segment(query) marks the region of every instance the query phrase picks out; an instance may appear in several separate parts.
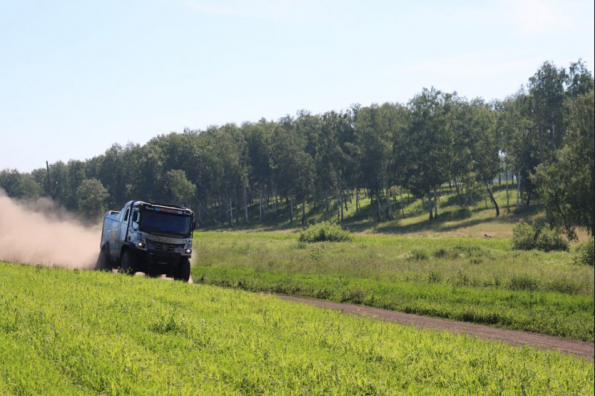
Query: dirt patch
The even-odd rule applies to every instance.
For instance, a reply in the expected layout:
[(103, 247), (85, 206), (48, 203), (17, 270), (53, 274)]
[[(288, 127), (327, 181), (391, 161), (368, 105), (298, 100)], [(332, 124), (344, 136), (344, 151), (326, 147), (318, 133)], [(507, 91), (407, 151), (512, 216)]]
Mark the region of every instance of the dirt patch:
[(456, 333), (466, 334), (480, 338), (491, 340), (498, 340), (514, 346), (528, 346), (544, 350), (556, 350), (568, 354), (572, 354), (593, 361), (595, 352), (593, 343), (566, 339), (557, 337), (527, 332), (502, 329), (481, 325), (422, 316), (363, 306), (310, 299), (284, 295), (275, 295), (279, 298), (289, 301), (308, 304), (314, 306), (339, 310), (344, 313), (372, 317), (378, 320), (398, 323), (404, 325), (412, 325), (420, 328), (450, 331)]

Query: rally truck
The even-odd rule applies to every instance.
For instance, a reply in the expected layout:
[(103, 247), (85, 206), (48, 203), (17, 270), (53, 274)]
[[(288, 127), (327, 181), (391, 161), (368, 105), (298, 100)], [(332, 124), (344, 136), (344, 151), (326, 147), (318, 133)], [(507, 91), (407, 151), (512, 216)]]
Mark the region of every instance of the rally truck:
[(157, 275), (164, 274), (175, 279), (187, 282), (190, 277), (190, 260), (192, 253), (192, 232), (196, 226), (194, 213), (188, 208), (180, 206), (139, 201), (131, 201), (125, 204), (121, 211), (110, 211), (104, 216), (98, 263), (98, 267), (102, 269), (119, 268), (123, 273), (133, 274), (137, 272), (142, 272), (149, 275)]

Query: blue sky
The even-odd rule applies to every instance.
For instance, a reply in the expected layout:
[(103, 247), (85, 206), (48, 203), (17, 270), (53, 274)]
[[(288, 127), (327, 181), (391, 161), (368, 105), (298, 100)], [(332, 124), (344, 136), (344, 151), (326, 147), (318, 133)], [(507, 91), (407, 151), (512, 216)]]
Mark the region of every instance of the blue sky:
[(594, 2), (590, 0), (399, 1), (370, 0), (145, 0), (90, 1), (0, 0), (0, 169), (13, 168), (26, 172), (44, 166), (46, 161), (85, 159), (101, 154), (114, 143), (144, 143), (156, 135), (234, 122), (257, 121), (263, 117), (274, 120), (303, 108), (314, 113), (348, 108), (353, 103), (407, 102), (424, 87), (434, 87), (470, 98), (501, 99), (515, 92), (547, 59), (562, 68), (582, 57), (591, 71), (594, 63)]

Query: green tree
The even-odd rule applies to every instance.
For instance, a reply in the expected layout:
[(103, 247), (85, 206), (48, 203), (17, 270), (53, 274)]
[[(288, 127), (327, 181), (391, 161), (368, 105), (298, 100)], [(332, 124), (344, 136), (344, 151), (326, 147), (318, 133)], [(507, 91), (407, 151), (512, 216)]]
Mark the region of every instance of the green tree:
[[(452, 131), (449, 127), (449, 114), (453, 106), (454, 95), (442, 92), (433, 88), (424, 90), (409, 102), (410, 114), (410, 128), (409, 137), (410, 141), (407, 177), (407, 184), (414, 194), (419, 197), (427, 195), (428, 201), (429, 219), (433, 220), (437, 213), (435, 209), (436, 203), (436, 192), (438, 187), (447, 180), (451, 172), (449, 168), (452, 149)], [(432, 189), (434, 193), (434, 200), (432, 200)]]
[(186, 178), (186, 173), (182, 170), (171, 170), (166, 173), (164, 179), (164, 188), (165, 192), (164, 194), (166, 202), (175, 204), (188, 206), (196, 194), (196, 186)]
[(595, 231), (594, 218), (595, 192), (594, 151), (593, 144), (595, 140), (594, 105), (594, 92), (586, 93), (568, 104), (570, 117), (568, 131), (565, 137), (565, 146), (556, 153), (554, 160), (538, 166), (532, 178), (536, 185), (541, 198), (551, 214), (550, 221), (555, 224), (563, 226), (569, 238), (576, 238), (575, 227), (585, 228), (593, 236)]
[(107, 190), (98, 179), (88, 179), (83, 181), (77, 190), (77, 196), (79, 215), (89, 221), (94, 221), (104, 214), (107, 208), (106, 204), (109, 194)]

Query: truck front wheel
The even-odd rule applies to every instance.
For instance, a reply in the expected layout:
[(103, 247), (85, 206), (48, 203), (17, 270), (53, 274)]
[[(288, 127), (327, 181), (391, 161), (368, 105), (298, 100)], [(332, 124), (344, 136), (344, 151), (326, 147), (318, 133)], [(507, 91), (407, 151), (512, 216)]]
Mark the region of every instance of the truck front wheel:
[(181, 260), (179, 264), (175, 274), (174, 279), (179, 281), (188, 282), (190, 278), (190, 271), (191, 267), (189, 258), (181, 258)]
[(95, 270), (102, 271), (110, 271), (111, 269), (111, 264), (108, 257), (106, 247), (104, 246), (99, 253), (95, 268)]
[(133, 254), (126, 250), (123, 254), (121, 259), (120, 266), (123, 273), (131, 275), (134, 275), (136, 271), (135, 266), (134, 258)]

